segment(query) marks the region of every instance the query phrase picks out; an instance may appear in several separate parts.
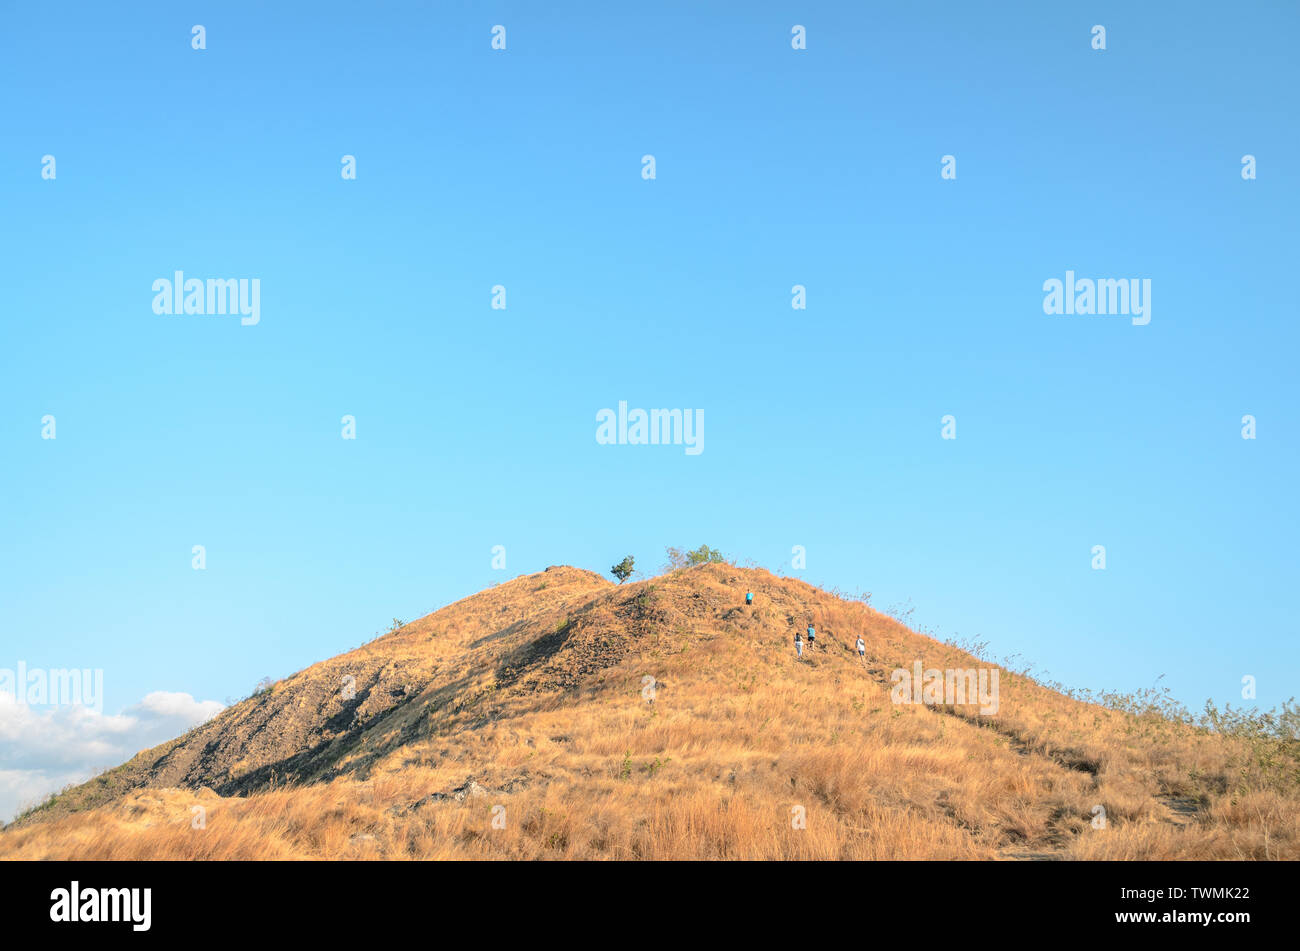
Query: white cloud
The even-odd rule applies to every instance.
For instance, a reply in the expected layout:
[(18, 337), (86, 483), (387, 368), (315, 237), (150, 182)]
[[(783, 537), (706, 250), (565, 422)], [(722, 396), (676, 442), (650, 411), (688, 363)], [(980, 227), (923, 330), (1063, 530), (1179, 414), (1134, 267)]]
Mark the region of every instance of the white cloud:
[(81, 705), (35, 707), (17, 702), (13, 694), (0, 691), (0, 821), (8, 821), (24, 809), (69, 784), (83, 781), (127, 760), (140, 751), (177, 736), (225, 709), (219, 701), (196, 701), (190, 694), (155, 691), (115, 715), (106, 715)]

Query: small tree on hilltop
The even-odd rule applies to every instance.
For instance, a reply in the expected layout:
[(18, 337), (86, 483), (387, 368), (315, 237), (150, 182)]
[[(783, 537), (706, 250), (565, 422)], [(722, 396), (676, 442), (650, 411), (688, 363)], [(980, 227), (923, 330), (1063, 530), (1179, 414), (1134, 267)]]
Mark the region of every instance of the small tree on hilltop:
[(610, 569), (611, 573), (617, 578), (621, 585), (627, 578), (631, 576), (634, 570), (634, 557), (629, 555)]

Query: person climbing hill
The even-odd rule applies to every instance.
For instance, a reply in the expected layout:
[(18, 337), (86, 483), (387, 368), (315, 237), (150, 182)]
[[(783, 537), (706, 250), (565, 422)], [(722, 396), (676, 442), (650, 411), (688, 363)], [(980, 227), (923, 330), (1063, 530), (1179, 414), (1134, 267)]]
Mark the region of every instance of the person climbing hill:
[(865, 662), (865, 643), (863, 638), (859, 636), (856, 642), (856, 648), (860, 658)]
[(795, 639), (795, 645), (798, 658), (802, 659), (803, 655), (804, 644), (802, 636), (799, 632), (796, 632)]

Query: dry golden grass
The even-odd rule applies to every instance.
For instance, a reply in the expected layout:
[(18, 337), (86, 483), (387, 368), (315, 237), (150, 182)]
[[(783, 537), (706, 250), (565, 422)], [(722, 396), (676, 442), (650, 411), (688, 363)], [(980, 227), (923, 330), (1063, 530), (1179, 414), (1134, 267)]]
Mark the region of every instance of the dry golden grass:
[[(266, 716), (276, 703), (369, 658), (378, 664), (375, 682), (419, 681), (417, 700), (387, 708), (362, 704), (347, 746), (308, 733), (336, 756), (333, 776), (302, 775), (232, 790), (293, 751), (230, 747), (238, 764), (211, 779), (224, 796), (205, 788), (163, 788), (164, 765), (183, 759), (169, 744), (147, 755), (98, 793), (80, 792), (0, 833), (0, 857), (19, 859), (986, 859), (1009, 858), (1147, 859), (1300, 858), (1300, 793), (1289, 760), (1280, 773), (1247, 737), (1215, 734), (1150, 712), (1136, 715), (1073, 699), (1006, 670), (1001, 673), (999, 711), (892, 704), (887, 673), (921, 658), (927, 667), (979, 667), (982, 662), (857, 603), (763, 571), (710, 565), (620, 587), (567, 568), (517, 579), (442, 610), (377, 641), (289, 678), (266, 698), (251, 698), (182, 746), (228, 735), (244, 716)], [(789, 639), (811, 619), (818, 627), (817, 649), (798, 662)], [(659, 684), (653, 704), (641, 697), (647, 674)], [(867, 664), (851, 648), (860, 632), (868, 642)], [(1093, 828), (1093, 807), (1105, 808), (1106, 828)], [(297, 744), (301, 729), (285, 720), (284, 735)], [(193, 828), (195, 806), (205, 809), (205, 827)], [(745, 589), (757, 593), (753, 608), (742, 605)], [(338, 706), (323, 694), (321, 717)], [(471, 776), (479, 788), (458, 801)]]

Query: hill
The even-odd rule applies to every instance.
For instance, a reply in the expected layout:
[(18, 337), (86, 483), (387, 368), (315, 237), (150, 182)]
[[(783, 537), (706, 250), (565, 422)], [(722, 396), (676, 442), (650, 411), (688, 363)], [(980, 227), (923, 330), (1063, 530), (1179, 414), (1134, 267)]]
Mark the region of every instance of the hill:
[[(580, 568), (555, 567), (484, 590), (353, 650), (313, 665), (236, 704), (201, 726), (53, 799), (0, 832), (1, 858), (1300, 858), (1300, 812), (1294, 742), (1238, 731), (1215, 732), (1149, 708), (1085, 702), (1004, 669), (997, 669), (997, 701), (901, 703), (895, 670), (994, 671), (994, 664), (920, 634), (872, 608), (792, 579), (724, 563), (701, 565), (621, 587)], [(798, 659), (792, 638), (812, 623), (817, 639)]]

